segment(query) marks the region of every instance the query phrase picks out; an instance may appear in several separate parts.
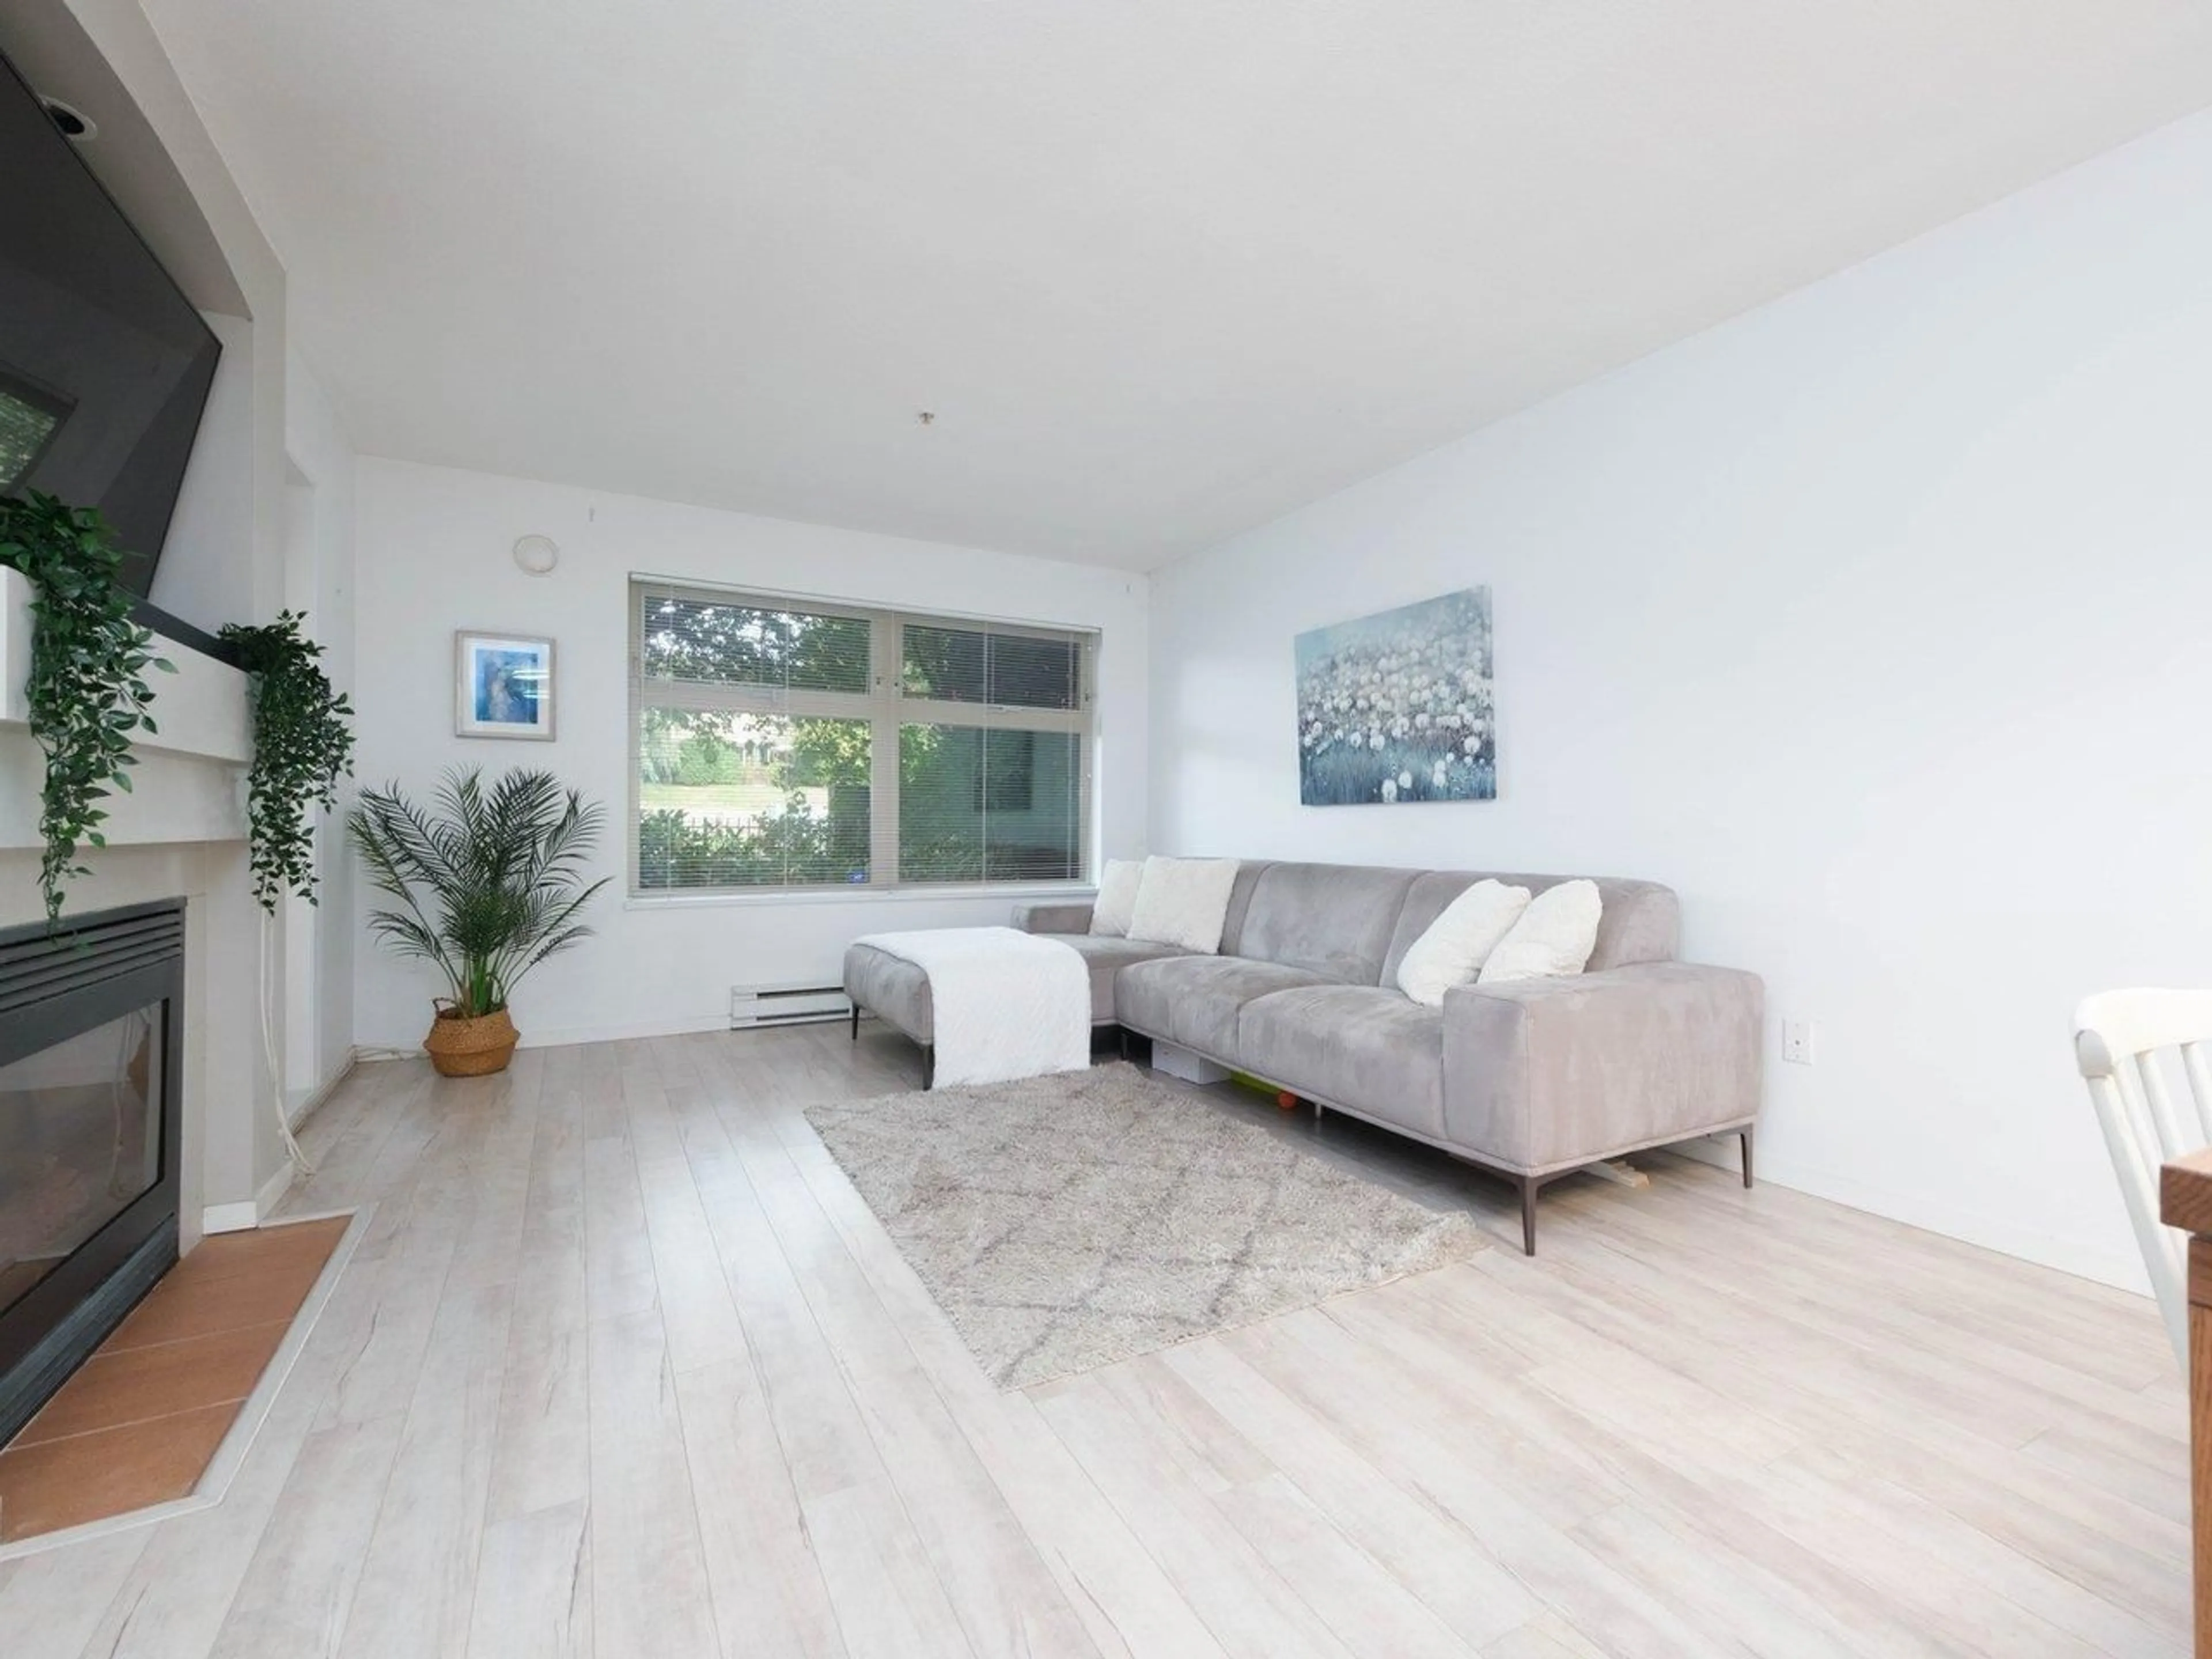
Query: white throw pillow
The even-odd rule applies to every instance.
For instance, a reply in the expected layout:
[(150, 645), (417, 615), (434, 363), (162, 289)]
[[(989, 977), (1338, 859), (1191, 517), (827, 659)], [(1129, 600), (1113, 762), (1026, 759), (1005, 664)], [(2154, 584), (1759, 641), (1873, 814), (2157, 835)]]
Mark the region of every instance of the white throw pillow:
[(1120, 937), (1127, 935), (1145, 866), (1141, 860), (1108, 860), (1102, 875), (1089, 931), (1094, 936)]
[(1239, 866), (1237, 860), (1154, 858), (1145, 862), (1127, 937), (1133, 940), (1165, 944), (1206, 954), (1218, 954), (1229, 901)]
[(1506, 938), (1532, 902), (1529, 889), (1486, 879), (1471, 885), (1450, 902), (1407, 951), (1397, 971), (1397, 984), (1413, 1002), (1440, 1008), (1448, 988), (1473, 981), (1497, 946)]
[(1537, 895), (1482, 966), (1478, 983), (1487, 984), (1528, 978), (1580, 975), (1594, 950), (1601, 912), (1601, 897), (1594, 881), (1578, 879), (1557, 884)]

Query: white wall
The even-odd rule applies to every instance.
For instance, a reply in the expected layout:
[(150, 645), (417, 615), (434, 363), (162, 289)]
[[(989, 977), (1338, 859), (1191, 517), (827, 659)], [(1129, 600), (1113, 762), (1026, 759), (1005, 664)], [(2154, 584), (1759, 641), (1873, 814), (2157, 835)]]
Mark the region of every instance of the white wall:
[[(1890, 253), (1155, 575), (1152, 843), (1158, 850), (1656, 877), (1680, 890), (1687, 955), (1762, 972), (1771, 1009), (1763, 1167), (1773, 1179), (2118, 1284), (2142, 1279), (2067, 1040), (2075, 1000), (2101, 987), (2212, 980), (2212, 116), (2192, 118)], [(1297, 630), (1482, 581), (1494, 586), (1502, 798), (1493, 804), (1301, 809), (1295, 780), (1291, 640)], [(1815, 1066), (1778, 1064), (1780, 1017), (1817, 1021)]]
[[(597, 869), (617, 878), (592, 915), (600, 937), (542, 967), (517, 994), (514, 1012), (528, 1042), (716, 1027), (726, 1022), (732, 985), (795, 980), (835, 983), (845, 943), (866, 932), (1006, 921), (1006, 897), (627, 900), (623, 828), (629, 795), (627, 579), (633, 572), (842, 599), (847, 602), (1099, 629), (1099, 788), (1103, 852), (1122, 857), (1143, 851), (1146, 730), (1146, 582), (1143, 576), (445, 469), (363, 459), (356, 476), (359, 778), (427, 794), (448, 765), (549, 767), (610, 811)], [(458, 738), (453, 735), (453, 634), (460, 627), (550, 635), (556, 641), (556, 739), (550, 744)], [(357, 932), (356, 1039), (365, 1046), (414, 1047), (428, 1027), (434, 983), (426, 969), (394, 962)], [(509, 556), (514, 538), (531, 532), (550, 535), (562, 548), (558, 571), (545, 579), (524, 574)]]
[(204, 312), (203, 316), (222, 344), (149, 593), (151, 603), (209, 633), (254, 615), (255, 573), (253, 557), (257, 423), (254, 417), (256, 331), (249, 319)]
[[(313, 368), (296, 350), (288, 353), (285, 412), (289, 502), (285, 551), (285, 606), (307, 612), (306, 633), (323, 647), (322, 666), (338, 692), (354, 690), (354, 452)], [(349, 1064), (353, 1045), (353, 963), (358, 928), (355, 865), (343, 840), (343, 813), (351, 787), (341, 786), (340, 811), (321, 816), (316, 835), (317, 903), (290, 900), (284, 910), (287, 970), (287, 1109), (295, 1111)]]

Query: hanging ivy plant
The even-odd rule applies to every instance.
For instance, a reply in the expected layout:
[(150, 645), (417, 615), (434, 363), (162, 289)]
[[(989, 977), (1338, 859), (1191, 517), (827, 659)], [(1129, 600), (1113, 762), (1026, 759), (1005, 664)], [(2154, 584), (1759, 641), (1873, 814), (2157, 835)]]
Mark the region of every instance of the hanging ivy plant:
[(336, 693), (317, 660), (323, 647), (301, 634), (304, 614), (287, 611), (268, 625), (225, 625), (219, 635), (236, 647), (249, 683), (254, 723), (254, 755), (249, 775), (251, 863), (258, 901), (273, 912), (285, 891), (316, 902), (311, 807), (332, 808), (337, 780), (350, 773), (352, 709), (347, 696)]
[(33, 491), (25, 497), (0, 499), (0, 563), (16, 568), (33, 582), (31, 663), (26, 687), (30, 732), (46, 760), (40, 828), (44, 842), (40, 878), (49, 923), (59, 921), (67, 880), (90, 872), (79, 860), (81, 847), (105, 847), (103, 801), (113, 789), (131, 792), (131, 733), (157, 729), (147, 709), (154, 696), (143, 677), (149, 668), (173, 672), (173, 664), (153, 654), (151, 633), (131, 621), (131, 596), (116, 581), (123, 556), (95, 509), (70, 507), (51, 495)]

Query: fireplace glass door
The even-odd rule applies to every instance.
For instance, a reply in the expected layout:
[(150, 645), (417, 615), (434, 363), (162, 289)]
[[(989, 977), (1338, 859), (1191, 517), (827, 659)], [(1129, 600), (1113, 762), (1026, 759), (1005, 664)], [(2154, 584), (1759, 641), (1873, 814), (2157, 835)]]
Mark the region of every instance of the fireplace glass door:
[(0, 931), (0, 1443), (4, 1443), (121, 1322), (178, 1256), (185, 904), (171, 899)]
[(121, 1015), (0, 1067), (0, 1312), (3, 1312), (161, 1180), (165, 1005), (158, 1002)]

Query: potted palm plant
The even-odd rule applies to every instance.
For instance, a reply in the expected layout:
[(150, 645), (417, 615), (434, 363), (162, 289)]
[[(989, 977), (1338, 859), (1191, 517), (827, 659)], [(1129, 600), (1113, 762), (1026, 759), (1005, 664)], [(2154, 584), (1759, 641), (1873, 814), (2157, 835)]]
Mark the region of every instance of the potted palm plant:
[(430, 961), (446, 978), (447, 994), (434, 999), (434, 1018), (423, 1046), (442, 1076), (479, 1076), (504, 1070), (520, 1038), (507, 1007), (514, 987), (538, 963), (592, 934), (577, 915), (609, 878), (585, 883), (586, 861), (601, 829), (603, 811), (544, 771), (511, 771), (486, 786), (476, 768), (447, 773), (428, 811), (392, 787), (363, 790), (348, 827), (375, 889), (398, 901), (400, 908), (372, 913), (368, 926), (398, 955)]

